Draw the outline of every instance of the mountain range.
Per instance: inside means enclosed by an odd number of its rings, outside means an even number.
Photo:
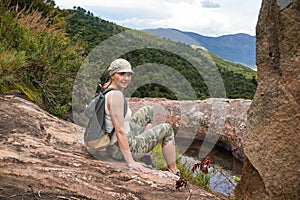
[[[205,36],[192,32],[186,32],[175,29],[167,28],[158,28],[156,29],[144,29],[144,31],[151,33],[158,36],[162,38],[168,39],[175,42],[179,42],[187,44],[192,45],[200,46],[206,49],[210,52],[214,54],[219,56],[228,61],[245,65],[251,68],[256,68],[255,46],[256,40],[256,36],[251,36],[247,34],[241,33],[229,35],[225,35],[217,37],[213,37]]]

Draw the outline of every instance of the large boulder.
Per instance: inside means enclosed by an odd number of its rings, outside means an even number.
[[[245,163],[241,180],[236,189],[236,197],[243,199],[300,199],[300,173],[299,169],[300,161],[300,148],[299,144],[300,138],[300,44],[300,0],[294,0],[284,1],[276,0],[263,0],[258,22],[256,29],[257,44],[258,87],[251,106],[248,112],[246,139],[244,144],[244,148],[247,159]]]
[[[154,98],[129,98],[129,104],[134,113],[139,108],[145,105],[153,105],[155,112],[154,123],[168,122],[172,124],[174,130],[177,138],[187,138],[191,140],[195,139],[200,140],[206,140],[214,145],[219,145],[232,152],[233,156],[238,160],[242,162],[245,160],[245,155],[243,149],[243,145],[246,131],[247,111],[252,101],[251,100],[239,99],[212,98],[204,100],[199,100],[183,101]],[[208,135],[213,135],[217,137],[208,137]]]
[[[103,160],[98,160],[88,154],[81,144],[82,135],[84,128],[63,120],[57,118],[46,112],[36,105],[23,99],[17,98],[10,96],[0,96],[0,181],[0,199],[24,199],[28,200],[41,199],[98,199],[133,199],[167,199],[192,199],[197,200],[220,199],[219,197],[191,184],[186,188],[183,187],[177,190],[175,185],[177,177],[169,172],[164,172],[154,169],[147,174],[140,173],[130,170],[124,162],[117,162],[106,157],[103,151]]]

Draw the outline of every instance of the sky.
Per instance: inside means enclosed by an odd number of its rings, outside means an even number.
[[[244,33],[255,36],[255,29],[262,0],[55,0],[57,6],[62,9],[71,9],[75,6],[79,6],[99,17],[105,20],[133,29],[139,30],[161,28],[174,28],[183,31],[188,31],[197,33],[202,35],[214,37],[224,35],[240,33]]]

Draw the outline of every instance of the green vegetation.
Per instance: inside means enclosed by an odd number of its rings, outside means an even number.
[[[43,17],[47,17],[51,15],[53,16],[53,18],[57,15],[59,10],[57,9],[55,9],[55,1],[53,0],[10,0],[1,0],[1,4],[5,4],[9,8],[15,7],[19,9],[17,10],[29,10],[27,11],[32,12],[36,11],[42,13]]]
[[[66,31],[72,39],[74,41],[81,43],[85,48],[85,54],[90,53],[91,49],[97,46],[101,42],[107,39],[113,35],[117,34],[123,31],[127,30],[127,28],[115,25],[115,24],[104,20],[94,15],[90,12],[80,7],[74,7],[73,11],[72,9],[67,10],[66,21],[67,22]]]
[[[65,36],[64,27],[59,23],[53,23],[53,17],[43,17],[43,12],[26,10],[16,7],[12,7],[6,2],[1,1],[0,8],[0,80],[1,92],[5,92],[9,90],[17,89],[23,91],[26,96],[31,100],[39,104],[52,113],[60,117],[65,117],[66,111],[71,107],[71,92],[72,84],[82,58],[78,53],[81,49],[72,43],[70,39]],[[49,9],[54,8],[49,5]]]
[[[194,173],[193,173],[191,169],[190,169],[185,165],[179,162],[177,162],[177,166],[181,173],[181,177],[188,181],[188,182],[192,184],[200,187],[204,189],[209,190],[210,178],[210,174],[206,174],[198,170]]]
[[[210,174],[206,174],[197,169],[195,173],[191,172],[193,171],[185,164],[183,162],[182,164],[178,158],[176,162],[177,164],[177,166],[180,171],[181,175],[181,177],[188,181],[188,182],[192,184],[200,187],[204,189],[209,190],[210,178]],[[151,155],[153,163],[155,164],[157,169],[164,170],[166,170],[166,165],[162,152],[162,147],[160,142],[156,147],[152,150]]]
[[[0,0],[0,94],[15,89],[22,91],[31,101],[35,102],[56,116],[64,118],[71,107],[72,93],[73,86],[76,75],[82,62],[98,44],[117,34],[129,29],[104,20],[79,7],[68,10],[56,9],[54,0]],[[194,89],[197,99],[204,99],[210,97],[207,84],[191,63],[182,57],[166,50],[153,48],[141,48],[126,52],[120,56],[129,60],[134,67],[147,63],[155,63],[171,67],[185,77]],[[225,86],[227,98],[243,98],[252,99],[257,85],[256,72],[241,65],[231,63],[209,53],[221,75]],[[184,55],[190,60],[196,60],[203,64],[203,68],[208,67],[205,49],[195,49],[190,46],[165,40],[149,34],[144,37],[144,44],[151,46],[154,40],[156,46],[160,46],[166,49],[175,49]],[[132,96],[139,97],[163,97],[171,99],[178,99],[173,91],[159,84],[144,84],[135,90]],[[132,47],[139,43],[139,38],[130,34]],[[119,45],[127,45],[119,41],[120,44],[111,44],[116,51],[123,52],[121,46],[118,50]],[[169,79],[161,73],[155,73],[156,80]],[[184,90],[185,85],[179,82],[175,85],[179,89]],[[110,60],[103,62],[96,62],[94,66],[107,64]],[[108,50],[105,54],[107,59],[111,58],[112,53]],[[101,77],[101,83],[108,79],[107,74]],[[183,99],[190,99],[188,95],[179,93]],[[133,78],[142,81],[147,77],[139,76]],[[96,68],[89,72],[95,76],[98,69]],[[214,76],[208,79],[213,82]]]

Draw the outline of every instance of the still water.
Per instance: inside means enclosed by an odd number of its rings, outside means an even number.
[[[210,183],[209,187],[212,191],[220,193],[227,196],[233,196],[234,189],[237,183],[235,177],[241,178],[242,163],[238,161],[232,156],[231,152],[223,148],[216,145],[209,151],[205,152],[199,152],[202,145],[202,141],[198,140],[189,141],[189,140],[182,138],[176,138],[176,145],[179,149],[181,156],[181,163],[186,163],[190,168],[196,163],[200,163],[202,158],[198,155],[206,155],[210,156],[211,160],[211,167],[209,170],[210,179]]]

